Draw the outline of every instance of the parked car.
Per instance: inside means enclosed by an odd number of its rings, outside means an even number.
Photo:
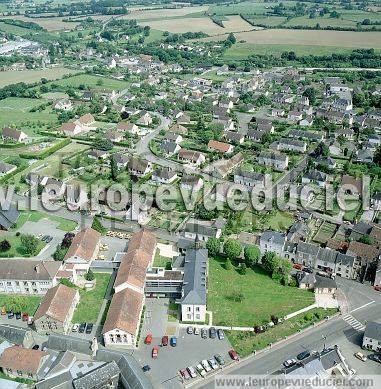
[[[187,370],[191,378],[195,378],[197,375],[197,373],[194,367],[193,366],[189,366],[188,368],[187,366]]]
[[[152,358],[156,359],[158,356],[158,347],[153,347],[152,352]]]
[[[168,344],[168,336],[163,336],[162,339],[162,343],[161,341],[162,346],[167,346]]]
[[[303,269],[303,265],[302,264],[294,263],[293,266],[294,269],[301,270]]]
[[[215,356],[214,354],[214,357],[217,362],[220,366],[223,366],[225,364],[225,360],[224,359],[220,354],[216,354]]]
[[[302,360],[310,356],[310,352],[306,350],[302,352],[297,355],[297,359],[300,360]]]
[[[312,269],[305,267],[304,266],[303,271],[309,273],[313,273],[313,269]]]
[[[31,348],[34,350],[38,350],[39,349],[39,345],[35,345]]]
[[[177,338],[174,336],[170,338],[170,344],[172,347],[176,347],[177,345]]]
[[[205,377],[206,376],[206,372],[203,368],[200,362],[196,367],[197,372],[199,373],[201,377]]]
[[[53,237],[52,236],[48,236],[47,241],[46,239],[46,243],[50,243],[53,239]]]
[[[75,323],[74,325],[73,323],[72,332],[78,332],[79,328],[79,324],[78,323]]]
[[[81,323],[79,327],[79,333],[84,333],[86,328],[86,323]]]
[[[16,314],[15,315],[17,320],[20,320],[21,318],[21,312],[16,312]]]
[[[283,364],[285,367],[289,367],[294,366],[297,362],[297,360],[295,359],[289,359],[285,361],[284,360]]]
[[[91,333],[93,329],[93,325],[94,324],[90,323],[88,325],[87,323],[86,330],[86,334],[91,334]]]
[[[221,341],[222,340],[226,337],[224,337],[224,333],[222,329],[218,329],[217,331],[218,337]]]
[[[193,334],[193,327],[189,326],[187,328],[187,333],[189,334]]]
[[[209,337],[212,339],[216,338],[216,329],[214,327],[210,327],[209,330]]]
[[[194,327],[193,331],[194,335],[200,335],[200,329],[196,327]]]
[[[360,352],[356,352],[354,355],[355,357],[364,362],[368,361],[367,360],[367,357],[363,354]]]
[[[143,372],[147,372],[151,369],[149,365],[144,365],[142,368]]]
[[[145,339],[144,343],[150,345],[152,341],[152,334],[147,334],[146,338]]]
[[[370,355],[369,358],[370,359],[376,362],[381,363],[381,354],[372,354],[374,355]]]
[[[202,366],[206,372],[208,372],[212,370],[207,360],[206,359],[201,361]]]
[[[24,313],[26,312],[22,313],[22,321],[28,321],[29,316],[28,313]]]
[[[216,358],[211,358],[207,360],[209,361],[208,362],[209,364],[213,370],[217,370],[219,368],[218,364],[215,359]]]
[[[187,369],[181,369],[180,371],[180,375],[186,380],[190,379],[191,377]]]
[[[206,328],[202,328],[201,331],[201,336],[204,340],[205,339],[208,337],[208,330]]]
[[[13,311],[8,311],[7,315],[8,319],[10,319],[14,317],[14,315]]]
[[[376,285],[375,287],[374,285],[374,289],[377,291],[381,291],[381,286],[380,285]]]
[[[28,325],[32,325],[34,322],[34,317],[33,316],[29,316],[28,319],[27,323]]]
[[[232,359],[238,361],[239,359],[238,355],[235,350],[231,349],[228,353],[231,358]]]

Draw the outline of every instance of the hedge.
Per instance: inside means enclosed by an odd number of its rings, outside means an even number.
[[[72,142],[69,138],[66,138],[61,141],[55,145],[42,152],[37,154],[29,153],[24,153],[20,154],[21,159],[22,158],[31,159],[44,159],[49,156],[51,155],[58,150],[66,146]]]

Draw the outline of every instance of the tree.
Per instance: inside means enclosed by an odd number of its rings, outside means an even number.
[[[96,216],[93,220],[92,227],[95,230],[102,234],[104,234],[106,230],[103,226],[100,221]]]
[[[244,256],[246,265],[250,267],[258,263],[260,256],[260,250],[258,246],[246,246],[244,249]]]
[[[8,240],[2,240],[0,243],[0,251],[3,252],[8,251],[11,247],[11,245]]]
[[[374,155],[374,162],[377,166],[381,167],[381,146],[379,146],[375,152]]]
[[[240,266],[240,274],[245,275],[247,271],[247,267],[245,263],[242,263]]]
[[[35,237],[34,236],[29,234],[24,234],[26,235],[21,235],[20,239],[21,241],[21,247],[25,254],[30,255],[35,255],[38,248],[39,242],[39,240]]]
[[[229,240],[226,240],[223,247],[223,251],[229,260],[234,260],[241,254],[242,248],[241,244],[237,241],[232,239],[227,239]]]
[[[231,270],[233,267],[231,262],[230,259],[227,259],[224,265],[225,270]]]
[[[14,312],[21,312],[25,311],[28,305],[27,302],[26,298],[23,296],[12,296],[7,299],[7,309],[11,310]]]
[[[92,270],[90,268],[87,273],[84,275],[86,276],[84,276],[87,281],[93,281],[95,278],[95,276]]]
[[[262,260],[263,267],[271,274],[279,268],[280,262],[280,258],[274,252],[268,251],[263,255]]]
[[[210,256],[215,256],[219,254],[220,250],[220,243],[219,239],[211,237],[212,238],[209,238],[206,244],[206,247]]]
[[[312,87],[308,87],[303,93],[303,97],[304,96],[308,98],[311,105],[313,105],[316,101],[316,92],[315,88]]]
[[[111,177],[113,181],[117,181],[118,173],[118,169],[116,161],[114,157],[112,155],[110,163],[111,174]]]

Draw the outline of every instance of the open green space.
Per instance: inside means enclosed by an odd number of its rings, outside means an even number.
[[[17,313],[18,311],[27,313],[30,315],[34,315],[41,301],[41,297],[33,295],[34,296],[24,295],[18,295],[0,294],[0,308],[4,307],[8,310],[12,310]]]
[[[162,267],[166,268],[171,266],[171,259],[167,257],[160,255],[160,252],[157,248],[154,259],[153,264],[154,267]]]
[[[282,317],[310,305],[314,303],[314,294],[309,291],[299,289],[295,287],[284,286],[274,280],[261,268],[247,269],[246,274],[240,274],[237,267],[233,266],[229,271],[224,268],[225,258],[219,257],[209,259],[208,310],[213,311],[213,321],[214,325],[253,326],[269,323],[271,315]]]
[[[253,332],[231,331],[226,331],[227,336],[232,346],[242,358],[256,351],[261,350],[269,345],[286,337],[294,334],[301,330],[305,329],[314,324],[320,321],[326,317],[334,315],[337,311],[336,309],[330,309],[316,308],[304,313],[300,314],[281,323],[269,329],[265,332],[260,334],[256,334]]]
[[[74,221],[59,217],[59,216],[47,214],[40,211],[34,211],[26,212],[21,212],[14,229],[18,229],[25,224],[26,221],[37,222],[45,218],[54,221],[58,224],[56,227],[64,231],[71,231],[75,229],[78,224]]]
[[[102,301],[105,297],[109,282],[111,278],[111,274],[107,274],[97,273],[95,276],[96,284],[93,290],[88,291],[84,290],[80,290],[80,301],[74,313],[72,321],[74,323],[95,323],[98,317],[100,310]]]
[[[10,244],[11,247],[8,250],[4,251],[0,251],[0,257],[6,258],[21,257],[30,257],[34,255],[29,255],[25,250],[21,242],[21,235],[17,236],[13,234],[5,234],[0,236],[0,241],[7,240]],[[44,248],[45,244],[44,242],[40,241],[39,242],[37,246],[35,255],[36,255]]]

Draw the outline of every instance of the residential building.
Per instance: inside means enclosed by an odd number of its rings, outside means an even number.
[[[20,213],[16,208],[15,206],[9,203],[3,205],[2,209],[0,209],[0,230],[9,230],[17,221],[20,215]]]
[[[132,174],[136,176],[137,177],[142,177],[151,172],[152,170],[152,166],[151,162],[144,160],[141,159],[137,157],[131,157],[128,164],[128,167]]]
[[[199,166],[204,163],[206,159],[204,154],[201,153],[197,151],[189,150],[185,149],[181,149],[178,154],[178,158],[183,161],[195,166]]]
[[[280,153],[270,152],[269,152],[264,151],[259,154],[258,159],[258,163],[266,166],[271,167],[277,170],[282,170],[280,171],[287,169],[289,161],[289,160],[288,156]]]
[[[0,162],[0,176],[4,176],[13,172],[17,170],[17,166],[3,162]]]
[[[181,315],[182,321],[191,322],[205,322],[206,310],[207,283],[208,269],[208,251],[205,249],[201,249],[195,250],[191,249],[186,251],[184,269],[184,278],[180,302],[181,306]]]
[[[116,130],[120,132],[124,132],[132,134],[138,134],[139,132],[139,127],[135,124],[127,122],[119,122],[116,127]]]
[[[19,143],[26,143],[28,140],[28,136],[23,131],[16,129],[8,127],[4,127],[3,130],[2,135],[2,139],[4,140],[11,141]]]
[[[372,350],[376,352],[380,352],[381,350],[381,323],[372,321],[368,322],[367,322],[364,333],[362,347],[369,350]]]
[[[190,175],[185,174],[181,179],[180,186],[182,188],[188,190],[197,192],[201,189],[203,185],[203,181],[201,177]]]
[[[78,290],[61,284],[60,283],[47,291],[34,315],[34,324],[36,331],[42,334],[59,333],[68,333],[75,308],[79,301],[80,296]]]
[[[208,149],[212,151],[216,151],[225,154],[229,154],[233,152],[234,148],[234,146],[230,144],[214,140],[210,140],[208,143]]]
[[[159,184],[169,184],[174,182],[178,177],[177,172],[169,168],[163,167],[165,168],[160,168],[154,171],[152,175],[152,181],[153,181]]]
[[[184,237],[188,239],[202,241],[206,242],[211,237],[215,238],[219,238],[221,236],[224,223],[222,225],[220,219],[216,219],[216,221],[203,221],[191,219],[185,225],[184,233]]]
[[[263,255],[267,252],[273,252],[279,255],[283,256],[284,247],[286,240],[286,235],[283,233],[278,232],[274,231],[268,230],[262,233],[260,237],[260,250]]]
[[[259,173],[251,171],[246,171],[239,169],[235,172],[234,177],[234,183],[244,185],[250,188],[257,186],[259,186],[264,187],[265,183],[265,178],[264,174]]]

